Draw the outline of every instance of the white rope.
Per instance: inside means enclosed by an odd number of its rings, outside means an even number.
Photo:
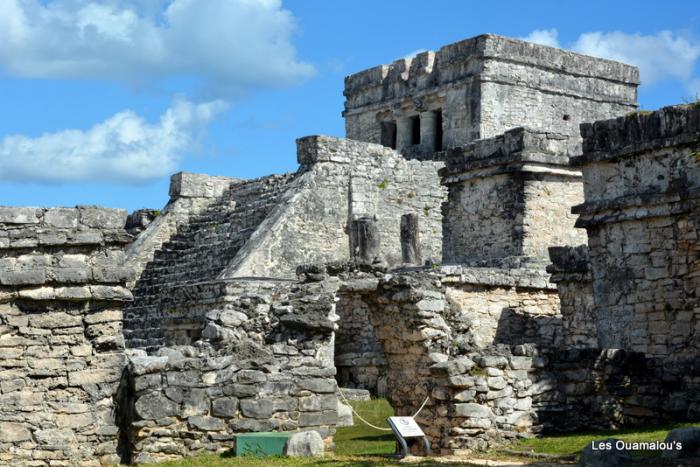
[[[417,417],[418,415],[423,409],[428,401],[430,397],[430,395],[428,395],[418,410],[412,417],[413,418]]]
[[[356,412],[354,408],[345,397],[343,393],[342,389],[338,388],[338,391],[345,402],[351,409],[354,414],[363,422],[367,425],[375,429],[383,431],[394,431],[390,428],[385,428],[374,425],[369,422],[363,418],[360,414]],[[425,399],[422,404],[418,410],[415,414],[410,417],[415,419],[415,418],[423,409],[427,403],[430,398],[429,394]]]
[[[387,428],[379,427],[370,423],[363,418],[363,417],[358,414],[349,402],[345,397],[343,393],[342,389],[338,388],[338,391],[345,402],[351,409],[354,414],[363,422],[367,425],[375,429],[383,431],[394,431],[390,428]]]

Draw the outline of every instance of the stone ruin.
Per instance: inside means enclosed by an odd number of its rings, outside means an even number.
[[[72,208],[0,208],[0,465],[46,466],[145,463],[232,449],[240,432],[317,430],[330,449],[338,420],[338,387],[365,388],[388,399],[398,415],[411,415],[429,397],[418,417],[437,453],[467,453],[539,433],[700,419],[699,260],[697,201],[700,197],[700,109],[696,105],[669,107],[653,113],[636,111],[637,68],[494,35],[483,35],[352,75],[345,82],[346,139],[315,135],[297,140],[298,171],[249,180],[184,173],[172,176],[169,203],[160,211],[127,212],[88,206]]]

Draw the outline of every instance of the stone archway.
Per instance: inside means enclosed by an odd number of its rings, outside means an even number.
[[[378,371],[380,383],[379,392],[387,399],[397,415],[408,416],[416,413],[428,396],[431,396],[416,419],[422,425],[436,450],[444,449],[449,432],[442,428],[450,425],[447,421],[449,397],[445,387],[448,383],[442,372],[433,368],[437,364],[445,363],[449,359],[450,329],[441,316],[445,306],[444,293],[438,277],[432,274],[421,273],[398,275],[386,281],[387,275],[356,271],[341,274],[341,285],[337,294],[336,312],[340,318],[336,346],[336,354],[337,378],[341,386],[348,383],[348,373],[353,371],[369,376],[372,370]],[[346,358],[349,354],[360,355],[371,348],[380,359],[384,366],[352,368]]]

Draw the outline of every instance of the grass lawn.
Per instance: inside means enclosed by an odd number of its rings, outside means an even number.
[[[338,429],[334,439],[336,446],[335,452],[322,458],[262,458],[248,457],[238,458],[227,455],[220,456],[210,455],[151,465],[161,467],[244,467],[293,466],[337,467],[353,466],[368,467],[379,467],[396,465],[396,461],[385,456],[394,452],[395,444],[393,433],[374,430],[355,418],[355,426]],[[671,426],[628,429],[615,431],[577,433],[524,440],[509,446],[510,451],[522,451],[565,456],[576,455],[592,440],[614,437],[628,441],[646,441],[663,440],[669,430],[674,428],[700,425],[679,424]],[[379,400],[353,402],[354,409],[371,423],[380,426],[386,426],[386,418],[394,412],[386,400]],[[514,459],[513,454],[495,451],[490,453],[477,454],[479,458]],[[445,466],[449,464],[426,461],[408,464],[413,467]]]

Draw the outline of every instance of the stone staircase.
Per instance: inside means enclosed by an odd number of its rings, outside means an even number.
[[[157,251],[153,259],[147,266],[133,289],[134,302],[124,310],[124,335],[128,346],[134,348],[152,348],[166,344],[185,344],[198,337],[200,323],[193,322],[192,317],[162,310],[163,301],[174,287],[214,280],[221,273],[276,205],[295,177],[296,173],[269,176],[234,184],[215,202],[204,211],[179,228],[176,234]],[[172,336],[167,336],[169,329],[180,328],[178,342],[168,342]]]

